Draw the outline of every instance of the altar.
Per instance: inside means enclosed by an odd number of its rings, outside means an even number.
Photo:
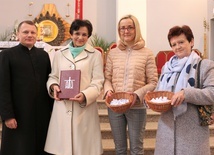
[[[55,53],[55,52],[65,46],[52,46],[49,44],[45,42],[41,41],[38,41],[35,43],[35,47],[44,49],[49,55],[51,61],[51,65],[54,57]],[[19,44],[19,41],[0,41],[0,52],[5,49],[13,47]]]
[[[19,41],[0,41],[0,50],[1,50],[13,47],[19,44]],[[36,42],[35,46],[39,48],[44,48],[46,43],[41,41],[37,42]]]

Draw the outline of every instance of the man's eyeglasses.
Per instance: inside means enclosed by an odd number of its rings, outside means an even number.
[[[130,27],[125,28],[127,27],[122,27],[118,30],[120,30],[120,32],[125,32],[125,30],[129,31],[129,32],[135,29],[135,27],[129,26]]]

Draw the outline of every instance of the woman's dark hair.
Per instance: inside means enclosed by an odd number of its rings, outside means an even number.
[[[192,31],[189,26],[185,25],[181,26],[183,27],[177,26],[175,26],[170,29],[168,35],[168,40],[171,47],[170,41],[172,37],[182,35],[180,34],[184,34],[189,42],[193,39],[194,39],[194,37]]]
[[[85,20],[77,19],[73,21],[70,28],[70,31],[69,31],[71,35],[72,35],[74,31],[76,31],[80,29],[80,27],[86,27],[88,30],[88,36],[89,38],[92,34],[93,28],[91,22],[89,20]]]

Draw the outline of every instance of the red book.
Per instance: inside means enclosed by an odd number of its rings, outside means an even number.
[[[79,70],[62,70],[60,76],[60,88],[61,92],[58,95],[59,98],[62,99],[67,99],[72,98],[80,92],[80,83],[81,71]]]

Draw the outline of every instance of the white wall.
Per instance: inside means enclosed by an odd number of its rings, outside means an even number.
[[[109,42],[117,40],[117,23],[120,18],[124,15],[128,14],[132,14],[136,16],[139,20],[141,26],[142,34],[146,42],[146,46],[152,50],[155,54],[162,50],[169,50],[170,48],[168,44],[167,35],[168,31],[172,26],[177,25],[181,25],[185,24],[189,25],[192,29],[195,37],[195,46],[193,46],[203,52],[203,38],[204,30],[203,23],[204,19],[210,20],[210,10],[214,7],[206,4],[208,3],[213,5],[213,0],[178,0],[131,0],[83,0],[83,17],[90,20],[93,24],[94,32],[108,40]],[[25,19],[29,19],[28,15],[28,8],[29,0],[0,0],[1,3],[0,8],[1,11],[0,16],[0,33],[4,32],[7,28],[11,28],[14,24],[15,20],[21,21]],[[54,3],[59,13],[64,19],[70,23],[74,17],[74,0],[34,0],[33,3],[32,12],[33,16],[30,18],[34,19],[39,14],[42,9],[43,4],[48,3]],[[67,3],[70,3],[71,17],[67,18],[64,16],[67,12]]]
[[[63,18],[69,22],[70,24],[71,22],[71,21],[74,17],[74,4],[72,4],[74,0],[65,1],[57,0],[39,0],[33,1],[32,0],[33,4],[31,8],[32,16],[33,17],[29,17],[28,15],[29,9],[29,3],[32,1],[27,0],[19,0],[21,1],[13,0],[0,0],[1,3],[0,8],[1,12],[0,17],[1,24],[0,25],[0,32],[4,32],[6,30],[4,29],[10,28],[13,26],[15,21],[18,20],[18,22],[21,22],[23,20],[30,19],[34,20],[33,19],[39,15],[43,7],[43,4],[50,3],[54,3],[56,6],[58,12],[61,16]],[[67,13],[67,5],[68,1],[70,3],[71,13],[71,18],[68,18],[68,20],[65,16]]]
[[[148,0],[147,3],[147,42],[148,47],[154,51],[156,54],[158,51],[171,49],[169,45],[167,37],[168,31],[170,28],[176,25],[189,25],[191,28],[193,32],[195,40],[195,44],[194,48],[196,48],[203,52],[203,37],[204,31],[203,22],[207,15],[206,14],[206,1],[204,0],[178,0],[180,1],[174,0]]]
[[[44,4],[52,3],[56,5],[56,8],[61,17],[69,23],[71,23],[74,18],[75,6],[75,0],[36,0],[34,1],[32,0],[33,3],[31,13],[32,11],[32,17],[28,17],[29,7],[29,3],[32,1],[27,0],[0,0],[0,11],[1,9],[0,18],[0,34],[1,34],[7,30],[13,28],[15,21],[22,22],[20,21],[28,19],[32,20],[39,15],[42,9]],[[96,33],[105,39],[110,42],[115,41],[116,35],[114,30],[115,28],[115,10],[116,4],[115,0],[83,0],[83,18],[88,19],[92,22],[94,28],[93,33]],[[70,5],[70,15],[71,15],[68,19],[65,15],[67,14],[67,6],[68,2]]]
[[[116,1],[114,0],[83,0],[84,4],[83,5],[83,18],[89,19],[93,24],[94,30],[94,32],[101,36],[109,42],[115,41],[116,40],[115,27],[116,15],[115,17],[116,9]]]
[[[207,30],[208,44],[207,46],[209,51],[209,58],[212,60],[214,60],[214,0],[207,0],[207,16],[208,14],[207,18],[208,28]]]
[[[121,17],[125,16],[123,15],[131,14],[138,18],[141,29],[141,32],[144,39],[147,40],[147,35],[146,20],[147,22],[146,15],[146,0],[117,0],[116,6],[116,26]],[[115,26],[115,32],[117,33],[116,29],[118,29]],[[118,39],[118,33],[117,35],[117,41]]]

